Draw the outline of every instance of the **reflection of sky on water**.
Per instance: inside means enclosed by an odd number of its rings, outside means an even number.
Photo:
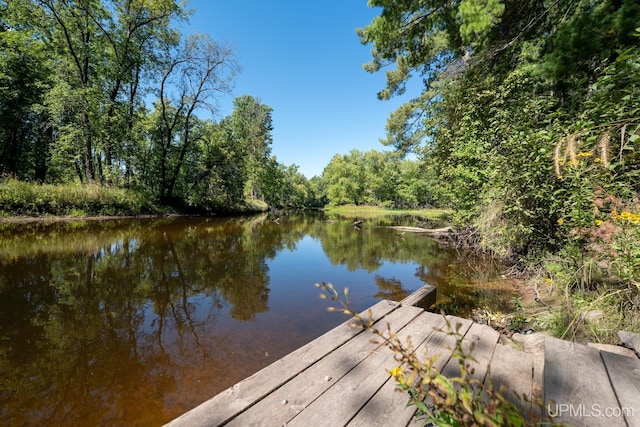
[[[295,298],[296,304],[309,304],[313,305],[319,300],[318,291],[313,285],[321,282],[332,283],[341,293],[345,286],[349,288],[351,299],[356,309],[363,309],[375,303],[374,295],[378,292],[375,283],[375,276],[398,280],[407,291],[416,290],[425,284],[415,274],[420,264],[414,261],[400,262],[396,263],[380,259],[380,267],[373,272],[369,272],[362,268],[350,272],[345,264],[333,265],[324,251],[320,240],[306,235],[302,240],[298,241],[294,250],[284,250],[278,253],[274,259],[269,261],[270,289],[270,306],[273,308],[281,304],[286,305],[289,298]]]

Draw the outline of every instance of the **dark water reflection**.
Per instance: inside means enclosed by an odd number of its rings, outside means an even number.
[[[363,309],[384,298],[397,300],[427,283],[439,286],[439,301],[461,314],[471,306],[507,302],[512,295],[496,277],[499,269],[490,259],[481,260],[446,250],[428,238],[407,234],[401,237],[382,225],[403,222],[401,218],[367,220],[360,230],[353,228],[351,220],[335,218],[333,224],[316,215],[286,216],[276,222],[266,215],[252,217],[149,219],[0,225],[0,425],[110,425],[142,426],[161,425],[345,320],[336,313],[328,313],[313,284],[320,281],[332,282],[339,288],[349,286],[354,309]]]

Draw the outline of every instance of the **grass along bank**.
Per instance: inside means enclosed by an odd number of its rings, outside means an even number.
[[[620,341],[616,333],[622,330],[640,333],[640,213],[640,205],[635,201],[630,201],[599,190],[602,194],[586,194],[583,201],[575,208],[562,213],[556,221],[557,230],[553,235],[558,249],[532,249],[511,259],[518,265],[526,283],[525,290],[530,296],[519,309],[520,318],[538,330],[544,330],[556,337],[579,342],[596,342],[616,344]],[[511,230],[475,226],[483,242],[490,242],[495,234],[506,240]]]
[[[377,217],[381,215],[413,215],[425,220],[444,222],[449,222],[453,211],[448,209],[413,209],[409,210],[401,209],[392,209],[378,206],[364,205],[329,205],[324,207],[324,212],[328,214],[334,214],[347,217],[370,218]]]
[[[186,209],[190,212],[209,212],[210,210],[198,207],[178,206],[170,206],[159,203],[144,192],[121,188],[109,187],[98,184],[39,184],[11,179],[1,179],[0,184],[0,219],[60,217],[80,218],[85,217],[159,215],[183,213]],[[258,212],[267,210],[268,206],[261,200],[247,200],[244,206],[226,207],[218,211],[226,213]]]
[[[546,259],[531,272],[525,281],[528,293],[533,296],[520,308],[518,315],[523,322],[527,322],[537,329],[559,338],[579,342],[596,342],[612,344],[619,344],[618,331],[626,331],[640,333],[640,295],[637,289],[619,281],[614,270],[610,270],[608,274],[595,268],[588,274],[602,275],[601,281],[589,287],[581,287],[577,285],[576,274],[581,274],[582,269],[576,270],[575,266],[560,256],[553,256]],[[597,262],[597,258],[587,258],[584,263],[590,264]]]
[[[58,216],[78,217],[91,216],[119,216],[169,213],[170,209],[161,206],[155,203],[143,193],[125,189],[111,188],[95,184],[65,184],[61,185],[37,184],[10,179],[0,181],[0,217],[18,217],[22,216],[31,217]]]

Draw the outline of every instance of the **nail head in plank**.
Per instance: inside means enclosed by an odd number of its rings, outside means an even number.
[[[544,352],[536,352],[532,353],[534,366],[533,371],[532,394],[533,398],[532,405],[532,414],[536,420],[543,420],[543,386],[544,364]]]

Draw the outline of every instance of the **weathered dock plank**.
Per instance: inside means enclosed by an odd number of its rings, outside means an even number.
[[[437,357],[438,359],[433,366],[441,372],[448,363],[449,363],[450,357],[454,350],[457,341],[456,336],[452,334],[445,327],[438,334],[434,336],[431,342],[433,346],[428,351],[427,357]],[[452,316],[445,316],[446,320],[453,331],[456,331],[463,336],[467,334],[474,323],[470,320]]]
[[[422,287],[405,298],[399,303],[403,306],[416,306],[421,308],[426,309],[430,307],[435,304],[437,295],[437,287],[427,284]]]
[[[363,333],[343,345],[303,372],[298,375],[231,421],[228,426],[237,426],[283,425],[287,423],[320,396],[332,387],[353,369],[358,369],[359,365],[370,355],[380,350],[380,344],[372,343],[373,333]],[[420,308],[410,307],[405,309],[395,311],[384,318],[384,323],[388,322],[399,329],[403,328],[422,312]]]
[[[392,352],[384,345],[369,354],[364,363],[358,365],[333,384],[330,390],[320,396],[287,424],[287,426],[306,426],[324,425],[337,426],[346,425],[384,384],[389,378],[388,371],[398,365]],[[431,331],[427,330],[429,323],[418,320],[414,320],[398,331],[397,327],[391,322],[390,326],[392,331],[397,331],[398,338],[404,341],[410,336],[413,342],[421,343]],[[421,310],[414,307],[403,307],[399,310],[406,311]]]
[[[469,360],[468,365],[471,376],[483,383],[496,346],[500,336],[499,332],[485,325],[473,323],[462,339],[462,347],[465,354],[471,354],[475,360]],[[447,377],[456,377],[460,375],[460,370],[459,361],[452,358],[442,370],[441,373]]]
[[[544,353],[538,352],[533,354],[533,359],[534,369],[533,373],[532,394],[534,400],[531,407],[531,412],[534,420],[543,420],[544,415],[543,402],[544,363]]]
[[[600,354],[603,360],[610,380],[620,404],[620,409],[629,427],[640,427],[640,359],[623,356],[609,352],[601,351]]]
[[[437,359],[433,366],[434,368],[443,373],[446,366],[449,366],[450,371],[454,373],[457,365],[457,360],[451,359],[457,340],[456,336],[452,334],[446,328],[441,331],[433,334],[430,341],[430,347],[428,350],[427,357],[436,357]],[[473,324],[471,320],[459,318],[454,316],[446,316],[446,320],[449,322],[449,326],[453,331],[457,331],[461,336],[466,336]],[[424,420],[413,418],[409,420],[408,426],[413,427],[420,427],[424,426]],[[431,406],[428,398],[426,401],[427,406]]]
[[[169,427],[186,426],[215,426],[223,424],[273,391],[305,369],[358,334],[363,333],[361,329],[352,327],[349,320],[316,339],[275,362],[168,423]],[[361,314],[364,319],[370,317],[376,321],[398,308],[399,304],[383,300]]]
[[[546,415],[552,417],[553,421],[566,423],[570,425],[581,426],[603,427],[626,426],[625,419],[619,411],[620,407],[599,351],[585,345],[560,340],[555,338],[547,337],[545,341],[544,398]]]
[[[392,425],[407,425],[413,417],[416,411],[416,406],[406,406],[409,399],[408,394],[398,389],[394,378],[388,375],[386,382],[347,425],[351,427],[369,427],[373,425],[387,426]],[[429,312],[423,312],[416,322],[424,322],[423,328],[428,337],[420,343],[414,335],[410,338],[416,354],[421,358],[429,349],[434,356],[437,351],[446,364],[450,353],[443,345],[447,335],[440,331],[445,325],[445,317]]]
[[[532,402],[534,398],[534,355],[531,353],[524,353],[506,345],[498,344],[495,348],[494,354],[489,366],[489,370],[487,376],[487,380],[492,382],[494,390],[499,390],[503,386],[507,388],[503,395],[511,402],[515,404],[528,419],[533,419],[532,415]]]

